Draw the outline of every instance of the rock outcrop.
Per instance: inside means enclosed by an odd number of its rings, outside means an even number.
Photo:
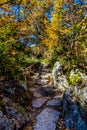
[[[87,126],[85,122],[82,117],[80,110],[81,108],[79,110],[79,106],[78,106],[76,101],[72,101],[74,100],[70,97],[70,93],[69,92],[65,92],[63,99],[63,109],[65,117],[65,122],[66,128],[69,128],[67,129],[72,130],[73,125],[75,129],[76,130],[87,130]]]
[[[52,73],[54,81],[54,86],[58,88],[60,90],[65,91],[64,94],[63,103],[63,107],[65,118],[65,122],[66,128],[70,129],[69,130],[73,129],[73,127],[77,130],[87,130],[87,126],[83,119],[81,114],[82,114],[83,109],[80,107],[85,105],[87,105],[87,76],[79,71],[74,72],[74,70],[71,71],[70,76],[71,84],[69,85],[67,79],[66,79],[65,75],[63,75],[62,67],[59,62],[56,62],[53,69]],[[77,101],[78,101],[80,105],[77,105]],[[82,110],[82,111],[79,110],[79,108]]]
[[[23,128],[25,124],[29,121],[29,118],[27,114],[25,113],[23,113],[25,115],[21,115],[23,114],[17,111],[18,110],[13,107],[5,107],[4,114],[1,110],[0,113],[0,130],[12,130],[16,129],[17,130]]]
[[[69,88],[69,85],[65,75],[63,75],[62,67],[60,63],[58,62],[57,61],[54,65],[54,67],[52,73],[54,82],[54,86],[58,88],[59,90],[64,91],[68,88]]]
[[[58,122],[60,112],[57,111],[53,109],[49,108],[44,108],[46,109],[42,110],[42,112],[36,117],[37,121],[36,125],[34,126],[34,130],[56,130],[57,120]]]

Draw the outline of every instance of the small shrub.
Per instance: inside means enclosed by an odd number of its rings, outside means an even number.
[[[74,73],[70,75],[69,80],[70,84],[75,85],[76,83],[80,83],[81,82],[81,78],[79,73],[74,74]]]

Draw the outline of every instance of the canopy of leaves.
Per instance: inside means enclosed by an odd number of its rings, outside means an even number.
[[[87,15],[86,8],[87,10],[87,5],[84,0],[81,2],[78,0],[78,3],[74,0],[41,0],[43,1],[35,0],[1,0],[0,3],[0,71],[1,75],[4,74],[10,74],[14,75],[19,71],[21,67],[25,67],[33,63],[32,60],[37,59],[34,61],[37,61],[38,57],[41,61],[41,58],[45,60],[47,59],[50,65],[53,65],[56,60],[59,60],[65,66],[64,70],[67,71],[71,70],[71,68],[75,65],[82,68],[87,69],[87,58],[86,60],[87,54]],[[29,47],[32,46],[34,47]]]

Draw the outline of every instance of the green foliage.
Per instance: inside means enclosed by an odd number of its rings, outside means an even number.
[[[25,114],[25,110],[22,106],[14,104],[14,108],[17,109],[18,112],[22,114],[23,117]]]
[[[81,82],[81,78],[79,73],[74,74],[74,73],[70,75],[69,80],[70,84],[74,85]]]
[[[38,60],[34,57],[29,56],[29,54],[25,52],[26,48],[25,50],[26,47],[21,44],[16,38],[17,37],[15,37],[17,33],[16,29],[14,30],[13,28],[15,27],[13,25],[8,23],[9,24],[7,24],[4,26],[0,28],[0,63],[1,61],[0,68],[0,75],[10,75],[14,77],[15,76],[20,75],[20,69],[21,67],[25,68],[30,65],[38,62]],[[15,35],[14,36],[14,31],[15,31]]]
[[[4,99],[0,99],[0,110],[6,103],[6,101]]]
[[[85,63],[87,55],[87,37],[87,18],[84,14],[84,9],[79,4],[77,5],[72,1],[66,1],[58,0],[54,1],[50,0],[38,1],[34,0],[30,1],[25,0],[23,1],[7,0],[9,1],[5,6],[4,4],[3,10],[13,14],[11,15],[4,13],[0,13],[0,67],[0,75],[10,74],[14,76],[17,75],[21,75],[19,71],[20,71],[21,68],[25,68],[30,65],[33,64],[38,63],[42,60],[44,60],[48,65],[52,67],[57,60],[61,62],[61,63],[64,67],[64,71],[66,72],[70,72],[74,65],[83,69],[86,63]],[[15,15],[12,8],[12,4],[19,4],[19,6],[21,1],[21,6],[24,7],[20,10],[19,8],[19,15],[20,16],[15,16]],[[36,47],[30,47],[26,46],[28,42],[34,43],[35,42],[36,43]],[[49,13],[51,13],[52,20],[50,21],[46,15],[47,11],[50,12],[48,11],[53,10]],[[70,6],[70,7],[71,8],[67,9],[62,8],[64,4]],[[24,43],[20,43],[19,39],[21,37],[25,38],[24,39]],[[19,21],[15,21],[15,17],[19,17],[18,18]],[[4,2],[4,0],[1,0],[0,4]],[[39,59],[38,57],[41,53],[41,57]]]
[[[48,44],[48,50],[50,50],[51,56],[50,60],[50,64],[54,63],[59,60],[64,67],[64,71],[66,72],[70,72],[74,65],[82,69],[84,69],[86,59],[87,55],[87,51],[86,50],[87,46],[86,42],[87,44],[86,36],[87,38],[86,32],[87,34],[87,19],[85,15],[84,16],[84,11],[80,5],[79,6],[74,4],[74,2],[68,1],[67,2],[65,1],[61,3],[60,1],[56,1],[56,4],[54,6],[54,10],[52,16],[52,22],[50,24],[50,28],[49,26],[47,31],[46,31],[48,35],[47,40],[48,38],[48,41],[46,40]],[[68,10],[61,8],[63,9],[59,9],[55,7],[57,6],[58,7],[68,3],[69,6],[70,4],[70,8]],[[61,14],[60,16],[60,12],[62,12]],[[53,44],[52,46],[51,48],[51,44]],[[61,4],[58,3],[60,2]],[[83,31],[84,29],[84,33]],[[61,22],[62,21],[64,22]],[[67,26],[68,25],[70,26]]]

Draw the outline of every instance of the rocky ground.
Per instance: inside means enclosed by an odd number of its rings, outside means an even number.
[[[46,66],[42,65],[39,68],[39,70],[33,78],[32,76],[31,82],[31,86],[29,90],[33,93],[32,108],[32,112],[30,116],[30,121],[27,125],[24,130],[64,130],[66,129],[64,123],[63,119],[62,118],[63,111],[62,106],[63,95],[62,93],[58,93],[54,87],[53,89],[52,83],[50,77],[51,79],[51,74],[50,70],[47,69]],[[32,81],[34,79],[33,83],[32,85]]]
[[[63,114],[63,93],[58,92],[53,86],[51,76],[52,78],[52,74],[48,68],[43,64],[41,64],[39,68],[38,72],[33,75],[32,76],[29,80],[27,84],[28,84],[28,86],[24,85],[25,84],[19,85],[12,80],[14,79],[7,79],[7,82],[4,78],[0,83],[0,130],[68,130],[65,126]],[[72,126],[71,130],[74,130],[73,125]]]

